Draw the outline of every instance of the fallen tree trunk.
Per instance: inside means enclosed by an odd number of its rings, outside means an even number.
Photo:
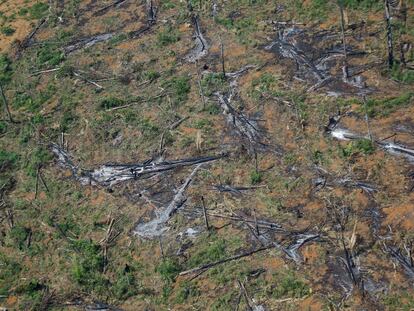
[[[250,256],[259,252],[261,252],[270,249],[274,247],[273,245],[269,246],[263,247],[243,253],[221,260],[207,264],[188,270],[179,273],[179,276],[182,276],[202,271],[209,269],[218,265],[226,263],[235,260]]]
[[[74,178],[84,185],[98,185],[106,187],[109,187],[125,181],[137,179],[144,175],[154,174],[172,170],[177,168],[195,165],[214,161],[225,157],[226,155],[192,158],[159,162],[152,162],[152,160],[143,163],[129,164],[106,164],[98,168],[91,170],[80,170],[79,167],[74,164],[66,150],[55,144],[51,144],[51,150],[55,155],[60,166],[70,170]]]
[[[191,19],[192,24],[194,29],[195,45],[194,47],[189,53],[186,57],[186,60],[193,63],[197,61],[203,57],[207,55],[209,46],[207,41],[204,37],[202,32],[198,15],[192,14]]]
[[[169,205],[164,209],[156,211],[156,217],[152,220],[148,222],[142,223],[138,223],[134,229],[133,234],[143,238],[152,239],[161,236],[163,232],[167,230],[167,228],[165,225],[171,217],[179,208],[183,206],[187,199],[185,195],[186,191],[193,179],[195,175],[200,168],[202,164],[198,164],[187,178],[181,187],[177,191]]]

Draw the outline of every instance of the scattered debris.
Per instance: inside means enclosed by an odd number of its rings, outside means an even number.
[[[352,76],[347,75],[347,79],[343,79],[343,72],[335,72],[335,68],[342,68],[344,55],[343,44],[338,43],[339,34],[329,31],[321,31],[312,33],[312,30],[300,28],[295,25],[291,28],[284,25],[276,24],[277,34],[276,39],[263,48],[282,57],[294,60],[296,66],[295,75],[298,80],[306,81],[313,86],[309,89],[313,91],[320,88],[325,87],[333,94],[341,94],[345,93],[358,94],[364,94],[368,92],[361,76],[354,75]],[[347,45],[345,50],[347,57],[363,55],[364,53],[353,49],[350,45]]]
[[[392,259],[403,267],[408,277],[414,279],[414,258],[411,249],[405,245],[404,246],[407,254],[405,256],[399,247],[393,246],[388,246],[385,242],[384,244],[384,251],[390,255]]]

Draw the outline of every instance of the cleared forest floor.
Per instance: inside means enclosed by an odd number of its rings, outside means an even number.
[[[54,0],[49,2],[0,0],[0,73],[2,113],[0,123],[0,307],[14,310],[414,310],[414,1],[330,0],[288,1],[247,0],[211,1]]]

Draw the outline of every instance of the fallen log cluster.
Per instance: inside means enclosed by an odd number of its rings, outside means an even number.
[[[153,162],[152,159],[143,163],[125,164],[105,164],[93,170],[83,170],[75,165],[67,151],[56,144],[51,144],[51,150],[55,155],[60,166],[71,171],[73,177],[83,185],[98,185],[106,187],[110,187],[126,181],[139,179],[141,176],[155,174],[172,170],[178,168],[210,162],[223,158],[225,155],[184,159],[178,160]]]
[[[278,24],[276,38],[270,43],[264,47],[265,50],[273,52],[281,57],[293,60],[296,65],[295,72],[295,76],[298,80],[307,82],[313,86],[309,90],[313,91],[322,87],[327,87],[329,93],[366,93],[365,86],[361,77],[357,75],[349,75],[348,70],[354,70],[348,67],[349,63],[342,67],[345,72],[333,72],[344,64],[344,57],[349,58],[355,56],[363,55],[365,53],[354,50],[350,45],[346,46],[344,36],[342,45],[337,44],[339,34],[328,31],[322,31],[313,33],[309,30],[295,26],[290,27]]]

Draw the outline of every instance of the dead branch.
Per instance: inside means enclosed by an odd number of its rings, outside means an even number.
[[[3,103],[6,113],[8,117],[9,122],[13,123],[14,121],[11,114],[6,96],[5,96],[2,84],[0,81],[0,94],[2,98]]]
[[[257,249],[242,253],[234,256],[228,257],[228,258],[207,264],[188,270],[182,272],[178,275],[182,276],[194,273],[201,271],[204,271],[221,264],[247,257],[257,253],[260,252],[270,249],[274,247],[273,245],[269,246],[263,247]]]

